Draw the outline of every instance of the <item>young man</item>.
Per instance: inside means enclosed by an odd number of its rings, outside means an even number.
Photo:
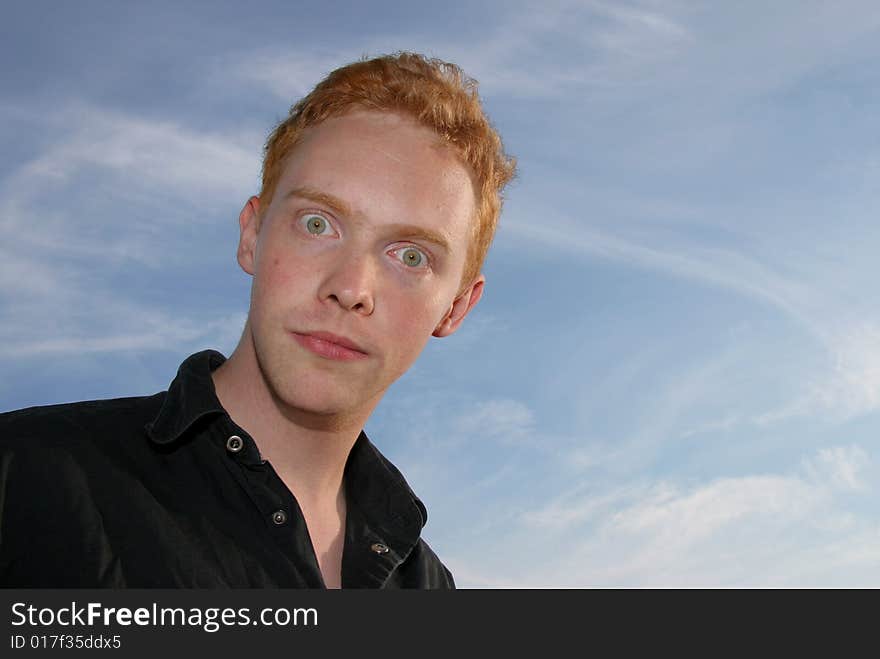
[[[361,429],[389,386],[409,368],[430,338],[452,335],[480,298],[485,280],[479,272],[501,211],[500,192],[515,168],[482,111],[474,85],[456,66],[405,53],[355,63],[333,72],[293,108],[267,141],[261,193],[247,200],[240,214],[239,264],[253,279],[250,310],[241,340],[228,360],[213,350],[186,359],[168,391],[153,396],[40,407],[0,415],[0,581],[7,586],[102,587],[454,587],[452,576],[420,536],[427,512],[398,471],[369,441]]]

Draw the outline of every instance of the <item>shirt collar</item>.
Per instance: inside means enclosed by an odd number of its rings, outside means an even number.
[[[178,438],[203,417],[218,414],[224,414],[225,411],[216,395],[211,372],[226,360],[225,356],[215,350],[206,350],[191,355],[180,366],[176,376],[170,385],[162,405],[155,419],[146,426],[147,433],[151,440],[159,444],[169,444]]]
[[[395,532],[410,530],[414,527],[420,530],[427,522],[427,512],[425,506],[412,490],[401,473],[378,449],[362,431],[351,450],[346,467],[345,479],[348,491],[358,493],[362,502],[370,502],[370,510],[363,510],[383,520],[383,525],[394,527]]]
[[[362,431],[352,448],[345,467],[346,489],[357,498],[357,504],[376,526],[387,534],[408,536],[418,534],[427,521],[427,512],[425,506],[412,490],[400,472],[378,449]],[[162,445],[172,443],[204,417],[227,414],[216,394],[211,372],[225,362],[225,356],[214,350],[205,350],[189,356],[180,366],[155,419],[146,426],[147,434],[154,443]]]

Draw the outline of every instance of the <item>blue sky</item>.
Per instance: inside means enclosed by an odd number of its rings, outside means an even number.
[[[880,586],[880,515],[877,504],[880,420],[880,223],[880,10],[874,2],[695,3],[648,1],[548,3],[344,3],[202,3],[28,2],[8,6],[0,32],[0,229],[0,410],[80,399],[149,394],[166,388],[183,357],[209,346],[230,353],[244,325],[250,281],[235,263],[238,211],[257,187],[262,143],[290,105],[331,69],[362,56],[409,48],[455,62],[480,81],[484,104],[519,166],[486,267],[487,293],[457,335],[431,343],[413,369],[393,386],[366,428],[375,442],[399,465],[430,511],[425,536],[464,587],[701,586]]]

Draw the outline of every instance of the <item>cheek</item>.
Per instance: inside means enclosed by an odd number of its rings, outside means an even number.
[[[284,285],[288,283],[292,277],[287,271],[288,269],[282,261],[280,257],[273,257],[268,263],[262,274],[263,280],[269,288],[276,288]]]
[[[390,305],[389,322],[392,328],[391,332],[397,339],[398,345],[410,348],[423,346],[427,342],[443,315],[443,306],[440,300],[427,299],[422,295],[402,295],[392,302],[388,301]]]
[[[256,271],[253,286],[253,297],[263,306],[267,305],[274,306],[281,298],[289,302],[303,287],[307,279],[305,269],[296,267],[296,263],[301,262],[297,259],[285,259],[278,255],[265,254],[265,258],[260,262]]]

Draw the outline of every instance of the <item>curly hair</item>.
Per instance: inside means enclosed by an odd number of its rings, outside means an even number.
[[[479,274],[495,232],[502,205],[502,190],[515,174],[516,160],[505,153],[500,137],[485,115],[477,91],[477,82],[466,75],[457,65],[409,52],[399,53],[361,60],[334,70],[307,95],[291,107],[289,114],[270,134],[265,147],[262,173],[261,208],[268,207],[288,157],[306,129],[328,119],[358,109],[400,113],[431,129],[456,152],[463,163],[469,167],[476,188],[477,208],[461,286],[465,289]]]

